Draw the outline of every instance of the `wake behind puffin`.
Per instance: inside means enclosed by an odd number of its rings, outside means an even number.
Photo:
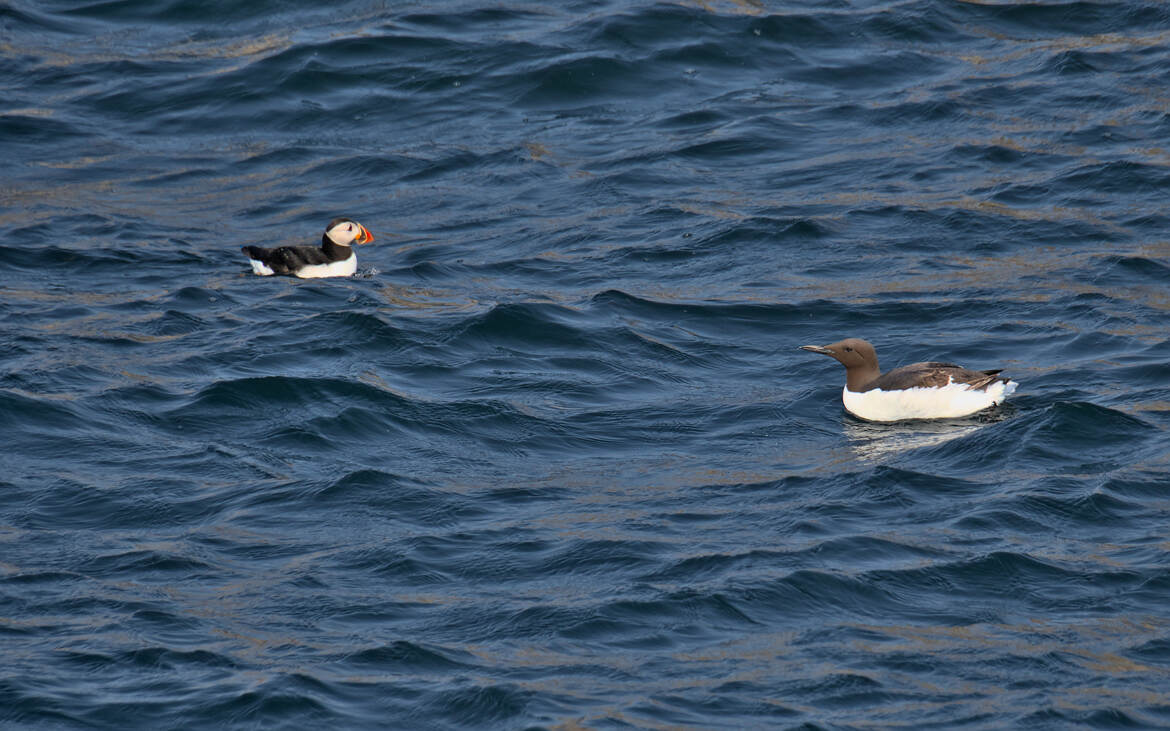
[[[288,246],[273,248],[254,246],[245,246],[241,249],[248,257],[254,273],[261,276],[284,274],[293,275],[300,278],[313,278],[351,276],[356,272],[356,257],[351,244],[363,244],[374,240],[372,233],[358,222],[340,216],[329,223],[322,237],[321,247],[305,246]]]

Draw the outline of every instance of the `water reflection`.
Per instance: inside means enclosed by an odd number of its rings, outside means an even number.
[[[890,423],[869,422],[847,416],[843,428],[851,449],[862,460],[868,462],[880,462],[908,451],[926,447],[934,447],[958,438],[970,435],[981,429],[1010,417],[1014,410],[1010,405],[1004,404],[967,418],[934,420],[912,420]]]

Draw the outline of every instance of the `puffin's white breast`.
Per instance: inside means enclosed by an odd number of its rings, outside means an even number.
[[[293,273],[299,278],[317,278],[347,276],[353,275],[356,271],[356,254],[351,254],[348,258],[340,261],[302,267]]]
[[[1017,388],[1018,383],[997,381],[983,390],[969,390],[966,384],[952,382],[943,387],[925,387],[886,391],[878,389],[862,392],[853,392],[846,387],[843,391],[843,402],[846,410],[858,417],[872,421],[896,421],[906,419],[922,419],[955,418],[969,415],[1000,403]]]

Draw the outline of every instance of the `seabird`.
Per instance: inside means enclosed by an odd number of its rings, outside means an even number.
[[[254,246],[245,246],[241,249],[248,257],[254,273],[258,275],[289,274],[302,278],[312,278],[350,276],[356,272],[356,256],[351,246],[355,243],[362,244],[375,240],[371,232],[359,223],[348,218],[340,217],[330,222],[326,228],[320,247],[306,246],[288,246],[273,248]]]
[[[999,375],[1001,370],[971,370],[951,363],[923,362],[900,367],[882,375],[874,347],[863,339],[850,338],[826,346],[802,345],[802,350],[829,355],[846,367],[847,380],[842,397],[846,411],[865,420],[885,422],[909,419],[930,419],[963,417],[1000,403],[1018,387],[1017,383]]]

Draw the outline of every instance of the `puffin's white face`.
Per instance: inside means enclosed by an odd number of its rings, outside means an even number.
[[[363,244],[373,240],[373,236],[363,225],[348,219],[340,219],[331,223],[325,234],[336,244],[343,246],[349,246],[354,243]]]

